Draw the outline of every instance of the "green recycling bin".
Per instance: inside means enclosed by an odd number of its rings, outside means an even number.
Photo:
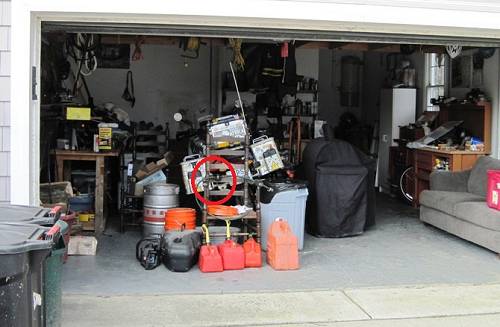
[[[63,235],[65,235],[69,227],[67,223],[61,220],[58,220],[55,225],[59,226],[60,228],[59,236],[54,240],[54,244],[50,254],[45,261],[43,277],[43,314],[46,327],[57,327],[61,326],[62,300],[62,290],[61,286],[62,274],[62,268],[66,246]]]

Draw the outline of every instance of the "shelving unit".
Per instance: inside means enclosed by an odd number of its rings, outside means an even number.
[[[237,177],[237,183],[243,187],[236,190],[232,196],[241,198],[244,205],[252,209],[243,214],[235,216],[213,216],[208,214],[206,203],[203,207],[202,222],[205,224],[216,221],[238,220],[242,222],[242,232],[232,234],[236,236],[242,236],[247,238],[251,235],[255,235],[256,240],[260,243],[261,233],[260,191],[259,185],[257,183],[255,206],[252,205],[249,192],[250,180],[247,176],[249,175],[249,170],[250,138],[247,130],[245,138],[241,143],[242,149],[232,150],[234,149],[216,149],[215,142],[234,142],[234,139],[226,138],[221,138],[213,139],[207,132],[207,145],[206,156],[215,155],[223,157],[231,162],[235,158],[242,159],[243,163],[238,163],[233,165],[235,169],[239,169],[243,168],[244,173],[244,177]],[[212,196],[225,196],[231,191],[228,189],[210,190],[209,183],[216,181],[219,182],[230,182],[232,177],[215,175],[211,172],[215,169],[220,170],[224,170],[228,169],[225,165],[217,163],[213,164],[206,162],[205,166],[207,174],[204,180],[204,198],[210,200]],[[211,236],[225,236],[225,234],[210,233]]]
[[[165,126],[165,129],[160,130],[154,129],[144,130],[140,130],[134,129],[133,143],[134,159],[139,159],[146,160],[151,158],[156,159],[161,158],[166,151],[168,147],[169,134],[168,131],[168,126]]]

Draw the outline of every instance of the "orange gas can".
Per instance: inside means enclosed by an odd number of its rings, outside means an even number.
[[[268,233],[267,248],[267,261],[274,270],[291,270],[299,268],[298,245],[298,239],[292,232],[290,227],[286,220],[282,218],[277,218],[272,224]]]
[[[223,271],[223,267],[222,258],[218,250],[217,246],[213,245],[210,245],[210,238],[208,229],[205,224],[201,227],[205,233],[206,237],[206,245],[201,246],[199,257],[199,263],[198,261],[200,271],[205,273],[212,272],[219,272]]]
[[[243,245],[245,256],[245,267],[261,267],[262,265],[261,245],[255,241],[254,237],[250,237]]]

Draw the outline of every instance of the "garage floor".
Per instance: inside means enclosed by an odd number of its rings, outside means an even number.
[[[492,252],[429,226],[423,225],[418,219],[418,211],[385,196],[380,196],[378,200],[377,226],[358,237],[339,239],[322,239],[306,236],[304,250],[301,255],[301,269],[297,271],[277,272],[266,266],[261,269],[250,269],[211,274],[203,274],[195,267],[188,273],[174,273],[161,266],[151,271],[145,271],[135,259],[135,245],[140,236],[139,232],[130,231],[122,234],[109,229],[98,245],[98,255],[94,257],[70,257],[64,267],[63,290],[65,294],[112,295],[141,294],[176,294],[225,293],[246,291],[319,290],[382,286],[464,283],[500,283],[500,258]]]

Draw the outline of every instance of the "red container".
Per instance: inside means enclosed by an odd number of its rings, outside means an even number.
[[[254,267],[261,267],[262,265],[261,245],[255,241],[253,237],[250,237],[243,245],[245,257],[245,267],[251,268]]]
[[[222,258],[223,266],[224,270],[237,270],[244,269],[245,265],[245,254],[242,246],[239,244],[231,240],[225,240],[225,242],[218,245],[219,252]]]
[[[487,172],[488,176],[487,197],[487,205],[491,208],[498,210],[500,210],[500,170],[490,170]]]
[[[267,250],[267,261],[274,270],[293,270],[299,268],[298,245],[298,238],[293,234],[289,225],[284,219],[278,217],[272,224],[268,233]]]
[[[76,220],[76,213],[71,211],[67,212],[69,213],[63,214],[62,214],[60,219],[64,221],[68,224],[68,229],[66,233],[63,236],[65,244],[65,251],[63,259],[63,263],[67,262],[68,256],[68,255],[67,251],[72,227]]]
[[[214,272],[223,272],[223,264],[221,256],[219,253],[217,246],[207,245],[203,245],[200,250],[199,261],[198,263],[200,271],[205,273]]]
[[[206,245],[203,245],[200,250],[199,260],[198,263],[200,271],[205,273],[214,272],[219,272],[223,271],[223,264],[221,255],[219,253],[217,246],[210,245],[210,237],[208,229],[205,224],[201,227],[205,233],[206,239]]]

